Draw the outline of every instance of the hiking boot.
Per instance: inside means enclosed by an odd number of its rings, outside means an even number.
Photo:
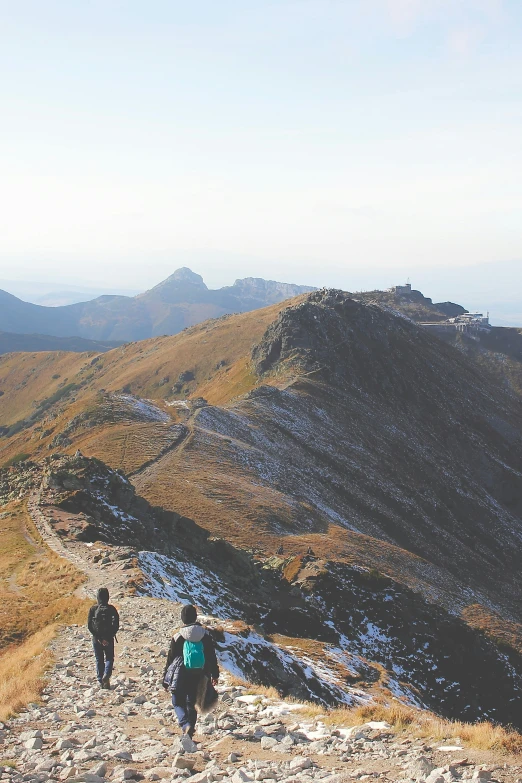
[[[102,681],[100,679],[99,683],[99,687],[100,689],[104,689],[104,686]]]
[[[103,689],[110,690],[110,678],[108,677],[104,677],[102,680],[101,686]]]

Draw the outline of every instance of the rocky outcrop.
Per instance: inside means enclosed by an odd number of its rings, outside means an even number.
[[[277,282],[276,281],[250,277],[236,280],[233,286],[221,290],[228,291],[239,299],[242,305],[242,311],[258,308],[273,304],[314,291],[314,287]]]
[[[368,333],[368,329],[374,318],[385,318],[384,314],[376,307],[372,308],[357,302],[349,295],[337,290],[323,290],[307,296],[306,300],[293,307],[286,308],[269,327],[261,343],[253,348],[252,359],[256,372],[261,375],[272,369],[278,363],[290,363],[305,371],[316,369],[319,371],[336,363],[339,352],[345,350],[353,334],[353,330],[356,325],[361,334]]]

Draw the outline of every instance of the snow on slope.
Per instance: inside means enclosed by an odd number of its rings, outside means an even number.
[[[158,598],[165,598],[174,602],[187,603],[193,603],[207,612],[227,619],[233,617],[233,611],[230,604],[235,603],[233,596],[219,584],[218,578],[210,572],[193,564],[182,558],[177,559],[149,551],[141,551],[138,557],[139,566],[146,578],[146,586],[142,589],[143,594]]]
[[[133,412],[143,419],[149,421],[153,421],[166,423],[170,421],[170,418],[167,413],[162,410],[149,400],[139,398],[129,394],[121,394],[119,395],[114,395],[114,398],[120,401],[133,410]]]
[[[215,574],[180,557],[171,557],[148,551],[141,551],[138,556],[139,565],[145,577],[145,584],[138,592],[143,595],[170,600],[179,603],[193,603],[206,613],[215,626],[217,616],[223,627],[223,640],[217,645],[221,666],[241,679],[276,686],[285,694],[329,704],[355,705],[371,701],[372,695],[348,683],[360,672],[368,669],[368,664],[358,656],[350,654],[346,649],[329,644],[323,645],[321,658],[315,657],[296,643],[286,645],[277,643],[237,621],[238,613],[237,600],[224,588]],[[390,691],[404,702],[422,707],[409,688],[393,678],[387,684]]]

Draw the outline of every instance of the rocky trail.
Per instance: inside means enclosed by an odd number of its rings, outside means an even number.
[[[311,717],[306,705],[248,692],[224,670],[219,686],[220,702],[216,711],[200,720],[194,742],[179,735],[168,695],[160,685],[169,641],[179,622],[179,603],[132,594],[128,584],[136,569],[121,546],[93,553],[92,544],[61,542],[39,510],[37,496],[33,496],[27,507],[45,542],[85,572],[87,580],[81,590],[92,598],[100,585],[107,585],[122,617],[111,691],[98,689],[89,634],[85,627],[66,626],[51,646],[55,661],[39,704],[29,704],[27,710],[0,728],[0,780],[12,783],[45,783],[57,780],[72,783],[120,783],[144,780],[201,783],[266,781],[276,783],[310,783],[322,781],[381,779],[385,781],[456,783],[461,780],[516,782],[522,780],[522,766],[517,759],[437,742],[435,738],[420,739],[396,732],[384,722],[347,727],[327,725],[320,716]],[[219,620],[205,616],[204,624],[218,626]]]

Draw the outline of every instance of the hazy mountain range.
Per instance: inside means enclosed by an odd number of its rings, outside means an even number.
[[[107,288],[100,285],[72,285],[54,281],[28,281],[0,278],[0,289],[10,293],[23,301],[44,306],[55,307],[84,302],[106,295],[113,295],[134,296],[140,293],[140,289],[126,289],[122,287]]]
[[[236,281],[234,285],[215,290],[208,289],[201,276],[186,268],[182,268],[150,290],[133,297],[114,295],[105,295],[89,301],[57,307],[47,307],[23,301],[5,291],[0,291],[0,331],[63,337],[77,336],[96,341],[133,341],[166,334],[173,334],[202,321],[235,312],[245,312],[269,305],[315,289],[309,287],[251,278]]]
[[[16,352],[59,351],[75,352],[94,351],[98,353],[105,352],[121,344],[117,341],[107,342],[89,340],[79,337],[57,337],[39,334],[24,334],[9,332],[0,332],[0,355],[5,353]]]
[[[491,323],[500,326],[522,326],[522,260],[512,260],[478,264],[473,266],[407,267],[398,263],[395,267],[366,268],[349,265],[345,270],[331,268],[327,263],[314,266],[303,264],[302,274],[308,284],[314,283],[316,287],[334,287],[349,291],[384,290],[395,284],[403,284],[409,277],[414,287],[430,293],[434,301],[450,300],[463,303],[471,311],[490,312]],[[79,280],[75,283],[63,283],[58,280],[37,282],[0,278],[0,288],[27,302],[49,306],[56,306],[85,302],[101,296],[123,296],[132,297],[144,291],[130,289],[124,284],[110,288],[102,280],[98,285]],[[197,268],[208,268],[209,260],[199,257],[191,259],[191,265]],[[263,261],[248,260],[248,266],[263,269]],[[239,260],[236,267],[241,268]]]

